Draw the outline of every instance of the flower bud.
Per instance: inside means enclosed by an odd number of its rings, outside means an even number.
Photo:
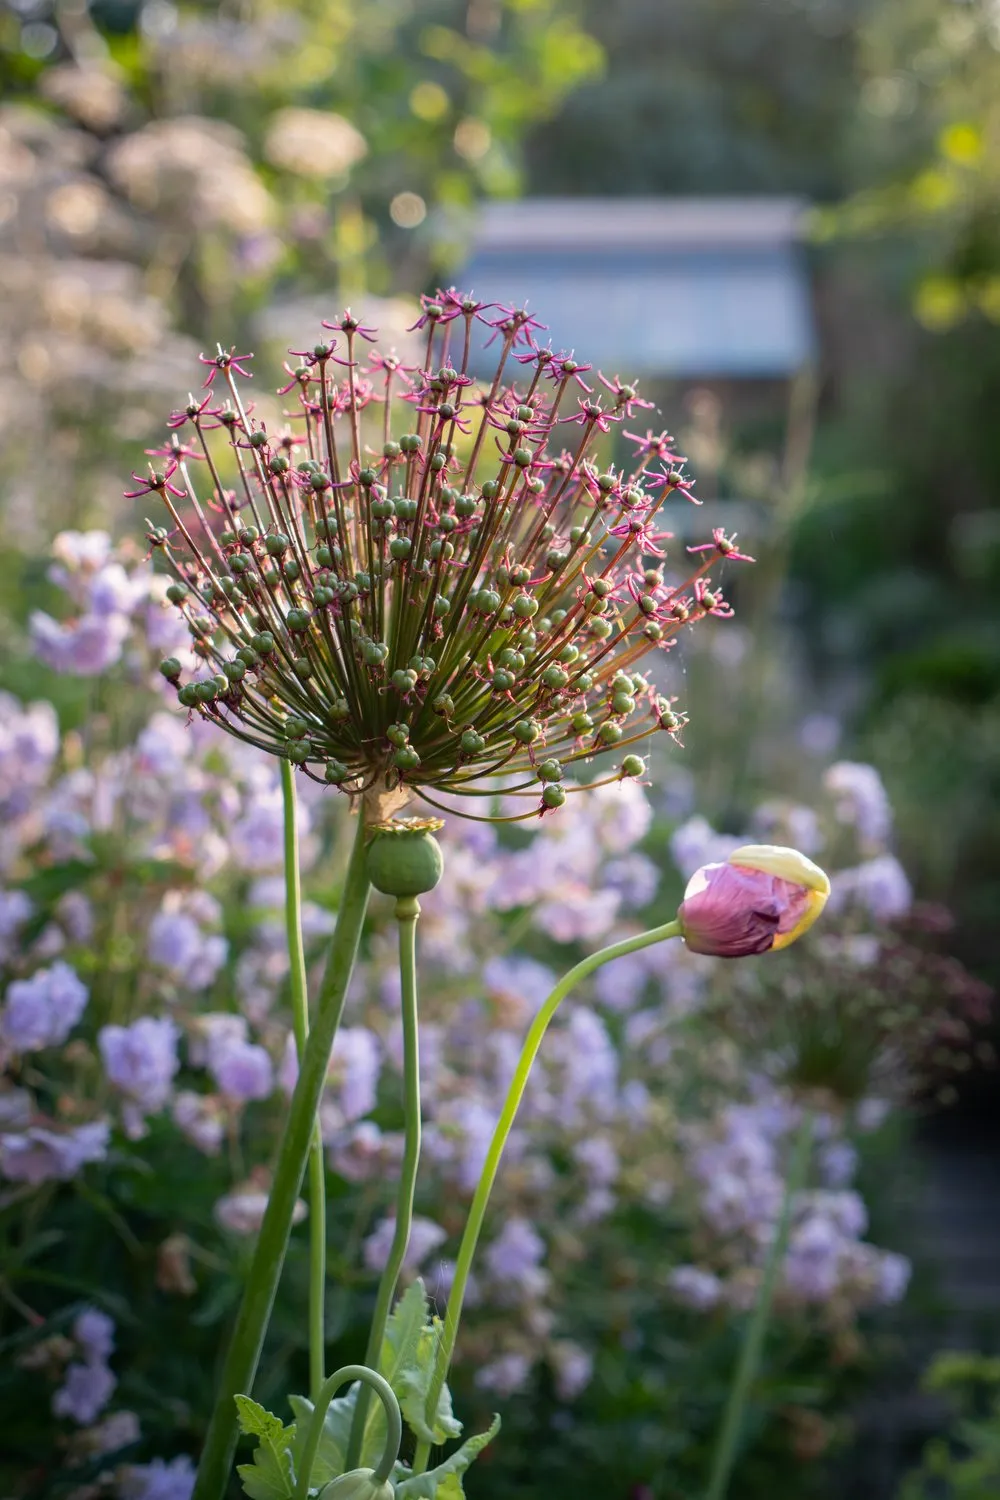
[[[395,1492],[391,1482],[379,1483],[372,1469],[355,1469],[334,1479],[320,1491],[319,1500],[392,1500]]]
[[[831,890],[827,875],[797,850],[771,845],[749,845],[734,851],[725,863],[710,864],[694,872],[677,915],[686,944],[694,952],[723,957],[741,957],[786,947],[804,933],[821,913]]]

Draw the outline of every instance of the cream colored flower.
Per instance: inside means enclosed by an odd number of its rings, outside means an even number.
[[[367,153],[367,143],[358,130],[345,118],[338,114],[304,108],[290,107],[279,111],[271,118],[264,145],[264,155],[274,165],[300,176],[326,179],[346,175]]]

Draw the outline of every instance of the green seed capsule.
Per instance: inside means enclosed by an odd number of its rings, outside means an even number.
[[[162,660],[159,666],[159,670],[165,679],[169,681],[175,681],[179,678],[182,669],[181,664],[176,658],[169,658]]]
[[[485,739],[474,730],[466,730],[461,737],[460,744],[463,753],[469,755],[477,755],[485,749]]]
[[[541,781],[548,783],[554,783],[562,780],[563,772],[560,762],[553,758],[542,762],[537,768],[536,774]]]
[[[295,764],[304,764],[313,753],[312,748],[308,741],[300,740],[288,744],[287,751],[288,759]]]
[[[646,767],[645,759],[637,755],[631,754],[622,759],[621,772],[624,777],[638,777],[644,774]]]
[[[606,721],[600,727],[598,731],[598,738],[604,745],[611,745],[619,742],[623,736],[623,732],[620,726],[612,721]]]
[[[349,776],[349,768],[337,759],[327,762],[325,769],[325,780],[331,784],[338,785]]]
[[[178,690],[178,701],[180,705],[186,708],[193,708],[199,701],[196,684],[189,683],[181,686]]]
[[[541,735],[541,727],[536,721],[528,719],[516,722],[513,728],[514,737],[521,743],[526,745],[534,743]]]
[[[407,744],[396,749],[393,759],[394,765],[401,771],[407,772],[417,769],[421,763],[421,759],[417,751]]]
[[[426,821],[414,819],[385,827],[376,833],[367,853],[368,874],[372,884],[382,893],[400,898],[415,897],[435,889],[443,872],[443,856],[440,846],[429,830]],[[441,826],[432,822],[431,827]]]
[[[275,647],[275,643],[273,635],[268,632],[262,632],[253,637],[251,643],[253,647],[260,655],[265,656],[274,651]]]
[[[171,603],[178,604],[182,602],[186,596],[188,592],[186,585],[180,582],[169,585],[166,591],[166,597]]]
[[[239,682],[246,674],[247,667],[243,661],[237,659],[225,663],[223,667],[223,672],[228,681],[233,682]]]
[[[551,690],[558,690],[566,686],[569,680],[569,674],[560,666],[552,664],[542,672],[541,678],[543,685]]]
[[[636,707],[634,698],[626,692],[618,692],[613,695],[612,702],[612,711],[617,714],[622,715],[627,715],[632,713]]]
[[[433,711],[438,714],[447,717],[454,713],[455,706],[453,698],[447,694],[441,694],[434,698],[432,705]]]
[[[563,806],[566,800],[566,793],[560,785],[550,784],[544,787],[542,794],[542,802],[544,807],[548,809],[555,809]]]

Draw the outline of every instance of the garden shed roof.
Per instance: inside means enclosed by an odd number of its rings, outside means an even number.
[[[545,322],[554,349],[576,350],[595,366],[630,374],[667,377],[784,377],[810,360],[814,341],[809,284],[800,242],[804,204],[792,198],[541,198],[485,205],[480,214],[471,251],[459,280],[483,300],[525,305]]]

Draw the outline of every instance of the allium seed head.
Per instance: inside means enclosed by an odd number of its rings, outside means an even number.
[[[169,523],[156,529],[156,548],[174,577],[166,596],[185,619],[203,670],[185,682],[174,658],[162,664],[182,706],[352,796],[363,794],[482,795],[497,776],[508,794],[529,798],[526,816],[560,806],[593,755],[622,751],[660,730],[676,736],[685,721],[633,670],[642,656],[671,646],[681,630],[708,616],[731,612],[707,577],[713,564],[742,557],[720,533],[693,562],[678,551],[676,579],[666,583],[659,565],[671,533],[659,530],[659,513],[677,490],[691,498],[669,435],[639,439],[633,472],[599,472],[593,448],[639,402],[634,385],[604,382],[608,394],[578,396],[585,365],[536,345],[534,320],[520,310],[487,308],[450,290],[423,302],[425,354],[421,370],[363,345],[373,334],[349,314],[329,325],[337,334],[303,352],[281,392],[291,403],[287,430],[275,435],[255,421],[244,394],[249,356],[223,351],[206,358],[208,397],[174,414],[172,457],[130,493],[162,503]],[[478,385],[467,372],[475,320],[489,323],[499,355],[493,380]],[[627,754],[606,779],[640,774],[638,756]]]

